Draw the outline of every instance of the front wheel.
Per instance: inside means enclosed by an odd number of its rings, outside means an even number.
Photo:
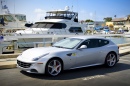
[[[51,76],[56,76],[61,73],[62,69],[62,64],[60,60],[56,59],[53,59],[49,61],[46,66],[46,74],[50,75]]]
[[[117,57],[115,53],[109,53],[106,58],[105,63],[106,66],[108,67],[112,67],[116,64],[117,60]]]

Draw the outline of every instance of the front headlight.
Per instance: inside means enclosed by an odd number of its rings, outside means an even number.
[[[34,61],[36,61],[45,56],[49,54],[49,53],[45,54],[44,54],[38,57],[31,59]]]

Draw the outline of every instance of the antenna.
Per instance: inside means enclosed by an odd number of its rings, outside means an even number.
[[[71,9],[72,11],[73,13],[73,4]]]
[[[15,13],[15,0],[14,1],[14,15]]]
[[[1,0],[1,14],[2,12],[3,6],[3,2],[5,1]]]
[[[10,13],[8,8],[7,5],[3,5],[3,2],[5,2],[5,0],[1,0],[1,8],[2,6],[1,11],[3,14],[7,14],[5,13],[9,14]]]

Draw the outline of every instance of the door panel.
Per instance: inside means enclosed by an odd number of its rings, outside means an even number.
[[[78,55],[77,58],[76,63],[77,61],[77,66],[82,66],[95,64],[99,63],[100,60],[99,60],[101,56],[101,50],[99,46],[99,40],[97,39],[90,39],[86,40],[82,43],[81,42],[81,46],[80,44],[77,50]],[[86,48],[81,48],[82,45],[84,45],[88,47]]]
[[[98,57],[99,59],[100,57],[100,50],[99,52],[98,48],[89,48],[91,49],[87,48],[89,49],[83,49],[77,50],[77,55],[76,62],[76,66],[82,66],[94,64],[99,63]]]

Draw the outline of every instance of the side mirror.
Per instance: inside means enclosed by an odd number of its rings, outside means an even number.
[[[87,46],[86,45],[82,45],[79,49],[87,48]]]

